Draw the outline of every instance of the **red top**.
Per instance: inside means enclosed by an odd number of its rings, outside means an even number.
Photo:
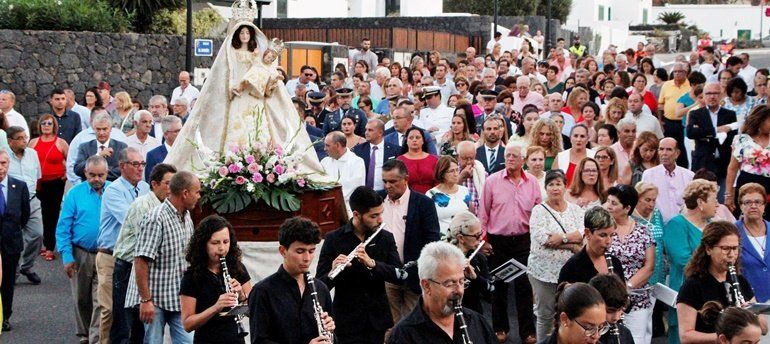
[[[39,161],[41,166],[42,174],[40,181],[49,181],[59,179],[65,176],[66,171],[65,168],[65,163],[64,154],[59,149],[56,144],[59,138],[55,138],[51,141],[47,142],[40,138],[34,148],[38,155]]]
[[[566,177],[567,183],[567,187],[571,186],[572,181],[574,177],[574,175],[576,168],[576,164],[570,162],[567,169],[565,177]]]
[[[415,160],[407,158],[405,155],[398,156],[397,159],[402,161],[406,165],[409,176],[408,183],[409,187],[414,191],[424,194],[439,183],[434,178],[434,172],[438,159],[434,156],[429,154],[428,156],[422,159]]]
[[[571,115],[572,115],[575,120],[575,123],[580,123],[584,121],[584,118],[582,114],[580,114],[577,117],[573,114],[572,113],[571,109],[567,106],[566,106],[561,109],[561,112]]]

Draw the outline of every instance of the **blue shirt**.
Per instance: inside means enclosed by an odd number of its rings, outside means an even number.
[[[57,120],[59,128],[58,137],[64,139],[68,144],[72,142],[73,138],[82,130],[81,118],[79,114],[71,110],[65,110],[60,118],[57,114],[54,114],[54,118]]]
[[[98,193],[87,183],[82,183],[75,186],[66,194],[56,229],[56,244],[58,249],[61,254],[63,263],[66,264],[74,262],[73,249],[74,245],[89,251],[95,251],[97,248],[97,239],[99,232],[100,211],[101,207],[102,195]],[[110,185],[110,182],[105,182],[105,188]]]
[[[121,176],[111,184],[105,188],[101,202],[100,223],[97,244],[97,248],[112,250],[122,227],[130,205],[137,197],[145,195],[149,192],[149,184],[140,180],[136,187],[130,184],[126,179]]]

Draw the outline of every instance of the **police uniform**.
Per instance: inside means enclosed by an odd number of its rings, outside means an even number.
[[[367,117],[363,111],[350,107],[346,110],[341,108],[336,111],[326,114],[323,124],[323,130],[325,134],[327,134],[333,131],[341,131],[341,120],[346,115],[352,115],[356,117],[356,126],[354,131],[356,135],[363,137],[365,136],[365,129],[367,122]],[[341,88],[336,90],[337,96],[352,96],[353,90],[349,88]]]

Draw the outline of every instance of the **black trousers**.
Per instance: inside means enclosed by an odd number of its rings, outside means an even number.
[[[43,220],[44,236],[43,242],[47,250],[55,250],[56,240],[55,233],[60,211],[65,185],[65,181],[60,179],[49,181],[42,181],[38,183],[38,190],[36,194],[41,204],[41,212]]]
[[[9,319],[12,314],[12,309],[15,285],[16,281],[16,272],[19,264],[21,253],[9,254],[2,250],[0,250],[0,255],[2,258],[2,284],[0,287],[0,295],[2,296],[3,318],[5,320]]]
[[[677,141],[677,145],[680,152],[679,156],[677,160],[677,165],[688,169],[688,159],[687,152],[684,145],[685,135],[685,128],[681,120],[674,120],[664,119],[664,136],[667,137],[673,138]]]
[[[351,344],[381,344],[385,342],[385,331],[381,330],[376,330],[371,327],[371,325],[367,325],[366,327],[355,333],[335,334],[336,338],[336,343]]]
[[[527,263],[530,250],[530,237],[529,233],[518,236],[504,236],[489,234],[488,239],[493,249],[494,254],[490,257],[490,268],[493,269],[512,258],[523,264]],[[522,341],[529,336],[535,336],[535,327],[533,309],[533,290],[525,273],[513,280],[515,291],[517,317],[520,337]],[[495,285],[495,289],[492,296],[492,307],[493,327],[495,331],[509,331],[508,306],[508,283],[497,281]]]

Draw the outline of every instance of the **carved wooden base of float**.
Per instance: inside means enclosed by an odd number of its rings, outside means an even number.
[[[225,214],[220,214],[233,225],[238,241],[277,241],[279,228],[286,219],[296,216],[303,216],[318,224],[323,234],[336,229],[345,224],[348,220],[341,187],[337,187],[327,191],[307,191],[299,196],[301,204],[299,211],[293,212],[280,211],[271,207],[260,201],[237,213]],[[207,216],[215,213],[209,206],[197,206],[192,213],[194,223],[198,223]]]

